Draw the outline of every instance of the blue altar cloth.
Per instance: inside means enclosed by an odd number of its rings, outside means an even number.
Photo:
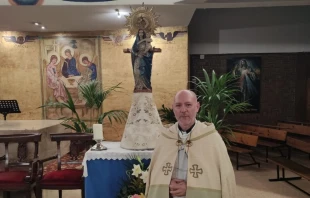
[[[132,160],[132,156],[139,156],[144,164],[144,167],[148,167],[150,162],[152,151],[134,151],[122,149],[119,142],[105,142],[104,145],[109,149],[106,151],[87,151],[84,157],[83,163],[84,167],[85,187],[85,198],[117,198],[117,196],[120,192],[124,181],[129,179],[127,175],[125,171],[133,169],[133,164],[138,164],[137,160],[133,159]]]
[[[85,190],[86,198],[116,198],[120,191],[122,186],[122,181],[123,181],[129,178],[126,174],[126,171],[134,167],[127,167],[128,164],[134,162],[134,160],[104,160],[100,159],[98,160],[92,160],[87,162],[88,170],[88,177],[85,178]],[[141,160],[147,168],[151,160]]]

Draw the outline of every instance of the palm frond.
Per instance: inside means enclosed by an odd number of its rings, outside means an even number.
[[[80,92],[81,92],[83,97],[86,101],[86,106],[88,106],[90,108],[97,108],[97,109],[101,108],[102,105],[104,101],[111,93],[111,92],[116,91],[123,88],[119,86],[122,83],[118,83],[117,85],[107,88],[109,89],[104,90],[101,85],[100,81],[91,81],[89,82],[84,84],[80,84],[79,87]]]
[[[161,109],[158,110],[160,117],[162,121],[166,121],[170,123],[175,123],[177,121],[174,114],[173,109],[165,107],[164,104],[163,104]]]
[[[105,112],[99,116],[98,121],[98,123],[103,123],[103,120],[107,117],[110,123],[112,124],[112,120],[116,121],[117,123],[121,123],[125,122],[128,114],[126,111],[120,110],[110,110],[112,111]]]
[[[117,91],[122,88],[119,82],[117,85],[107,88],[106,90],[102,89],[101,82],[99,81],[90,81],[90,82],[79,84],[79,91],[82,95],[84,100],[86,101],[86,105],[88,108],[99,109],[101,108],[104,101],[113,91]],[[68,97],[68,101],[61,103],[60,102],[48,101],[46,104],[39,107],[40,108],[56,107],[67,108],[72,111],[73,117],[68,117],[60,118],[64,121],[61,124],[66,127],[77,132],[90,133],[92,132],[92,128],[87,126],[87,119],[81,120],[76,110],[74,102],[70,93],[64,85],[64,88]],[[107,117],[112,125],[112,121],[115,121],[121,123],[126,121],[127,116],[127,112],[120,110],[110,110],[112,111],[105,112],[100,115],[96,119],[100,123],[102,123],[103,119]],[[89,120],[92,121],[92,119]]]
[[[201,104],[201,107],[197,115],[197,120],[203,121],[212,122],[217,130],[223,130],[226,132],[231,132],[229,125],[225,124],[225,119],[227,114],[231,114],[239,112],[243,112],[247,110],[250,106],[250,104],[246,102],[240,102],[235,98],[236,94],[240,92],[238,88],[236,83],[236,79],[232,73],[226,73],[218,77],[213,69],[210,80],[210,78],[207,72],[203,68],[203,72],[204,76],[202,80],[196,77],[193,77],[193,83],[198,91],[197,95],[199,100]],[[223,138],[225,142],[226,141],[224,136]]]

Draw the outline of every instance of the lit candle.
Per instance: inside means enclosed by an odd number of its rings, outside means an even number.
[[[93,124],[93,139],[96,140],[103,140],[103,135],[102,124]]]

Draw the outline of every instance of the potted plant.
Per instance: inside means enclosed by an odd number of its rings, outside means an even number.
[[[74,102],[70,93],[66,87],[64,87],[68,98],[67,102],[50,102],[40,107],[41,108],[50,107],[54,107],[56,106],[62,108],[68,108],[72,113],[72,117],[67,117],[59,118],[63,120],[61,124],[67,128],[71,129],[76,132],[81,133],[92,133],[93,131],[92,126],[88,126],[87,122],[91,123],[94,119],[98,123],[103,124],[103,121],[106,117],[112,125],[113,120],[117,122],[121,123],[126,120],[127,116],[127,112],[120,110],[112,110],[98,114],[93,119],[94,110],[99,112],[105,99],[114,91],[121,88],[120,83],[114,86],[110,87],[105,90],[102,89],[99,81],[89,81],[91,82],[84,83],[79,85],[79,90],[83,98],[86,102],[85,106],[91,110],[91,115],[89,120],[85,120],[81,119],[81,118],[77,112]],[[75,145],[79,151],[82,151],[85,146],[83,141],[79,143],[75,143]]]
[[[224,74],[219,77],[218,78],[214,70],[212,72],[211,79],[207,73],[203,68],[204,79],[200,79],[194,76],[193,84],[196,86],[198,94],[198,98],[201,104],[200,110],[197,115],[197,120],[203,121],[210,122],[214,124],[216,129],[220,132],[225,142],[229,144],[228,140],[222,134],[227,133],[231,133],[231,125],[226,122],[227,115],[245,111],[251,105],[246,102],[239,102],[235,97],[240,91],[237,86],[237,80],[232,73],[228,73]]]
[[[92,128],[87,125],[86,121],[92,122],[94,119],[98,123],[102,124],[104,119],[107,118],[111,124],[113,120],[121,123],[126,120],[127,116],[127,112],[122,110],[111,110],[97,115],[93,118],[94,113],[94,109],[99,112],[105,99],[114,91],[121,88],[120,83],[114,86],[110,87],[105,90],[102,89],[99,81],[91,81],[79,86],[79,90],[86,102],[86,107],[92,110],[91,112],[91,116],[89,120],[82,120],[76,110],[75,104],[70,93],[66,87],[64,87],[68,98],[67,102],[49,102],[39,108],[54,107],[67,108],[71,111],[73,116],[60,118],[60,119],[65,120],[61,124],[67,128],[71,129],[77,132],[92,133]]]
[[[104,119],[107,118],[112,125],[112,120],[121,123],[126,120],[127,116],[127,112],[122,110],[111,110],[107,112],[103,112],[103,113],[99,115],[99,110],[100,110],[105,99],[114,91],[118,91],[118,89],[121,89],[120,84],[122,83],[118,83],[117,85],[110,87],[105,90],[102,89],[101,84],[99,81],[93,80],[95,81],[91,81],[84,84],[79,85],[79,89],[82,95],[86,102],[85,106],[92,110],[91,111],[91,116],[90,120],[91,120],[95,117],[96,122],[102,124]]]

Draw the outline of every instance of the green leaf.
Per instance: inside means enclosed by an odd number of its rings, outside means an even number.
[[[86,124],[85,125],[85,121],[84,123],[82,120],[81,125],[83,129],[83,131],[87,131],[88,128]]]
[[[95,109],[100,110],[104,101],[112,92],[116,92],[122,89],[120,86],[121,82],[113,86],[106,89],[103,89],[100,81],[94,80],[96,81],[92,81],[84,83],[79,83],[79,91],[83,97],[86,103],[86,106],[91,109]],[[67,101],[62,103],[56,102],[52,100],[47,101],[45,105],[40,106],[39,108],[44,108],[55,107],[68,108],[72,113],[72,117],[66,117],[60,118],[65,121],[63,121],[62,125],[73,130],[77,132],[85,132],[89,133],[92,132],[92,128],[87,126],[86,121],[92,122],[93,118],[86,119],[82,120],[76,110],[74,102],[70,93],[64,85],[64,88],[68,97]],[[95,119],[100,123],[107,117],[111,124],[114,121],[122,123],[122,122],[126,122],[127,116],[127,112],[120,110],[112,110],[99,114]]]
[[[216,78],[216,74],[214,70],[212,70],[212,87],[214,87],[215,83],[217,80]]]
[[[110,123],[112,124],[112,120],[116,121],[117,123],[121,123],[126,122],[127,114],[127,112],[122,110],[113,110],[106,112],[100,115],[98,119],[98,123],[103,123],[103,120],[107,117]]]
[[[83,132],[81,128],[77,122],[74,122],[74,125],[76,129],[76,132]]]
[[[163,105],[165,104],[163,104],[161,109],[158,110],[160,117],[162,121],[166,121],[170,123],[175,123],[177,121],[174,114],[173,109],[169,108],[167,108]]]
[[[77,129],[72,126],[67,124],[61,123],[61,125],[65,126],[65,127],[73,130],[76,131],[76,130]]]
[[[240,91],[236,83],[236,79],[232,73],[227,73],[223,74],[218,78],[215,71],[213,70],[210,78],[207,72],[203,68],[203,78],[200,79],[194,76],[194,81],[192,82],[195,86],[197,90],[197,95],[201,105],[200,109],[197,115],[197,119],[203,121],[212,122],[217,130],[222,130],[229,131],[229,125],[226,124],[226,115],[229,113],[234,114],[234,113],[246,111],[250,105],[245,102],[239,102],[235,97]]]

